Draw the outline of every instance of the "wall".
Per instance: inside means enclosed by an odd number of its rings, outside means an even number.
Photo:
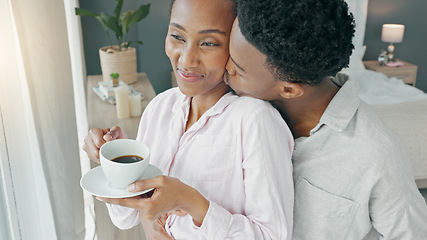
[[[170,0],[125,0],[122,12],[130,9],[136,10],[138,5],[151,3],[150,12],[148,16],[140,22],[136,23],[131,29],[128,39],[143,41],[144,45],[134,45],[137,49],[138,72],[146,72],[157,94],[158,93],[170,88],[170,77],[171,68],[169,60],[164,51],[164,41],[167,31],[169,20],[170,10]],[[102,74],[99,59],[98,49],[102,47],[110,44],[100,23],[95,19],[91,17],[81,17],[86,66],[88,75]],[[112,14],[115,6],[116,0],[80,0],[80,7],[98,13],[102,11],[107,13]],[[113,44],[116,44],[114,35],[110,30],[110,37]]]
[[[427,49],[426,45],[427,41],[427,15],[425,11],[427,8],[427,1],[423,0],[408,0],[404,1],[398,0],[369,0],[368,13],[365,37],[365,44],[367,47],[364,60],[369,60],[376,59],[381,50],[386,49],[388,44],[381,41],[381,34],[382,24],[389,23],[397,23],[405,25],[405,30],[403,42],[395,44],[396,49],[395,54],[396,57],[414,64],[418,65],[418,69],[416,87],[427,93]]]
[[[405,1],[397,0],[370,0],[369,5],[365,38],[365,43],[367,47],[364,60],[376,59],[381,49],[386,49],[387,43],[381,42],[381,28],[383,23],[400,23],[405,25],[405,32],[404,39],[402,43],[395,44],[396,48],[395,54],[397,57],[412,63],[418,65],[417,87],[427,93],[427,59],[426,61],[427,51],[426,45],[427,39],[427,33],[426,29],[427,17],[424,10],[427,9],[427,1],[423,0],[409,0]],[[131,34],[131,38],[136,37],[144,42],[144,46],[138,46],[138,71],[146,71],[157,93],[165,90],[170,87],[170,64],[164,52],[164,39],[168,28],[170,0],[155,0],[147,1],[126,0],[124,8],[134,8],[138,4],[150,2],[152,4],[150,13],[147,18],[138,23],[136,27]],[[83,16],[82,22],[85,56],[88,75],[97,74],[102,74],[99,63],[98,48],[109,44],[100,25],[97,20]],[[97,12],[102,11],[112,12],[115,5],[115,0],[96,0],[86,1],[80,0],[80,7]]]

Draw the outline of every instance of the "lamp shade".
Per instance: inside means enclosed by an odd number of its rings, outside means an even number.
[[[384,42],[393,43],[397,43],[402,42],[404,33],[404,30],[405,26],[401,24],[383,24],[382,29],[382,41]]]

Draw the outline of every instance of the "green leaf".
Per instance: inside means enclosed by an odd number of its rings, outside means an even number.
[[[97,16],[94,18],[98,19],[98,20],[101,24],[103,26],[104,30],[106,33],[107,34],[108,34],[107,31],[108,28],[107,23],[104,18],[101,18],[101,16]]]
[[[97,14],[88,10],[83,9],[79,8],[75,8],[75,11],[76,15],[85,16],[89,16],[96,17],[100,15],[98,14]]]
[[[124,0],[117,0],[117,4],[114,11],[114,16],[117,18],[115,19],[119,19],[119,18],[122,8]]]
[[[130,47],[132,43],[136,42],[138,44],[143,45],[143,42],[141,41],[130,41],[126,43],[127,48],[129,48]]]
[[[121,14],[120,19],[120,20],[122,27],[122,31],[123,35],[126,35],[128,30],[128,26],[127,28],[131,15],[132,17],[133,11],[131,10],[127,12]]]
[[[127,33],[131,26],[137,22],[141,21],[143,19],[149,14],[150,4],[146,4],[148,5],[141,5],[137,11],[131,16],[127,25],[127,27],[126,31]]]
[[[100,20],[101,18],[103,23],[104,22],[106,26],[112,30],[112,31],[116,33],[116,35],[122,37],[122,33],[120,28],[118,24],[118,19],[113,16],[111,16],[103,12],[101,12],[100,15]]]

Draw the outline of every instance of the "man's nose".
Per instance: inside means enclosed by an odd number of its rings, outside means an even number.
[[[231,59],[232,58],[229,58],[226,65],[226,70],[230,76],[231,74],[233,77],[236,73],[235,68],[233,67],[235,67]]]

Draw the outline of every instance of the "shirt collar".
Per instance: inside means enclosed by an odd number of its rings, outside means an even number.
[[[206,112],[206,115],[209,116],[213,116],[221,113],[224,112],[228,105],[239,98],[238,96],[231,92],[228,92],[219,99],[217,103]]]
[[[318,131],[322,125],[326,125],[338,132],[342,132],[347,126],[350,122],[357,110],[360,104],[360,99],[357,93],[357,87],[355,81],[349,80],[347,75],[340,73],[332,80],[337,84],[341,86],[340,90],[337,93],[329,104],[322,116],[318,124],[310,131],[310,135],[311,135]]]
[[[203,114],[207,117],[213,116],[222,113],[230,103],[238,99],[238,96],[231,92],[228,92],[221,97],[214,106],[213,106],[207,111]],[[189,110],[190,103],[191,97],[185,95],[181,93],[181,95],[177,100],[173,106],[172,110],[175,114],[178,111],[185,112]]]

